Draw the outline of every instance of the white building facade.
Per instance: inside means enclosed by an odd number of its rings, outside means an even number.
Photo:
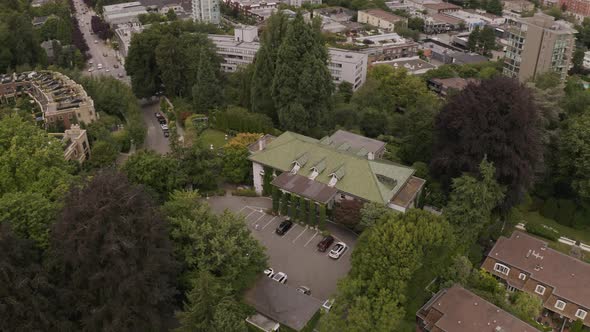
[[[239,67],[253,63],[255,55],[260,47],[258,40],[256,27],[244,26],[234,28],[234,37],[225,35],[208,35],[209,39],[216,45],[217,52],[223,59],[221,66],[223,71],[228,72],[235,72]],[[362,53],[332,48],[328,50],[330,56],[328,66],[335,84],[339,84],[345,81],[352,84],[353,90],[357,90],[366,80],[368,61],[368,55]]]
[[[192,0],[192,17],[194,21],[199,22],[218,24],[220,23],[220,7],[219,0]]]

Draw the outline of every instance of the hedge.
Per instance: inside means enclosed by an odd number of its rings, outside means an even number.
[[[254,197],[258,196],[254,189],[238,189],[232,192],[232,196],[239,196]]]
[[[526,231],[532,234],[540,236],[553,241],[557,241],[560,237],[559,233],[555,230],[548,227],[544,225],[528,223],[526,225]]]
[[[244,109],[239,107],[230,107],[223,111],[216,113],[214,119],[214,127],[223,131],[233,130],[239,132],[265,133],[269,133],[273,131],[273,124],[271,119],[267,115],[256,113],[251,113]]]

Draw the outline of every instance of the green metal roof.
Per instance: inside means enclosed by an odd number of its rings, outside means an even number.
[[[285,172],[292,170],[292,163],[305,155],[306,163],[302,165],[297,174],[307,177],[311,174],[311,167],[320,164],[324,168],[314,180],[328,185],[331,178],[330,174],[334,173],[340,178],[336,184],[335,189],[369,201],[384,203],[388,203],[399,191],[414,172],[412,168],[381,160],[369,160],[364,156],[359,156],[356,151],[350,149],[345,151],[330,145],[322,144],[319,140],[291,132],[285,132],[268,144],[264,150],[255,152],[249,156],[250,160]]]

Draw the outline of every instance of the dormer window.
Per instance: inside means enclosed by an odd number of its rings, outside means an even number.
[[[299,172],[300,167],[301,167],[299,163],[295,161],[293,164],[293,168],[291,170],[291,174],[297,174],[298,170]]]
[[[555,304],[555,308],[559,310],[564,310],[566,306],[566,303],[564,301],[558,300],[557,300]]]
[[[334,187],[338,181],[338,178],[334,175],[332,175],[330,180],[328,184],[329,187]]]
[[[585,310],[579,309],[578,309],[575,314],[576,317],[583,320],[586,318],[587,312]]]
[[[310,180],[314,180],[319,174],[319,173],[315,167],[311,169],[311,173],[309,177]]]
[[[502,264],[498,263],[496,263],[494,267],[494,269],[495,271],[505,275],[508,275],[510,271],[510,268]]]

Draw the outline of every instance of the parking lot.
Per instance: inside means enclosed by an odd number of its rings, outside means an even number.
[[[288,276],[287,286],[296,287],[302,285],[311,288],[313,297],[323,300],[333,297],[337,288],[337,281],[345,276],[350,269],[350,256],[355,244],[356,236],[338,225],[328,224],[328,230],[335,239],[334,243],[341,241],[347,244],[348,249],[337,261],[328,257],[329,248],[326,252],[317,252],[317,245],[323,237],[320,231],[295,223],[289,231],[282,236],[276,234],[275,229],[285,218],[281,216],[273,216],[264,212],[269,206],[270,200],[263,198],[241,198],[229,196],[211,198],[209,202],[215,211],[219,212],[226,208],[243,215],[246,223],[252,234],[266,249],[269,260],[269,267],[273,268],[275,272],[285,272]]]

